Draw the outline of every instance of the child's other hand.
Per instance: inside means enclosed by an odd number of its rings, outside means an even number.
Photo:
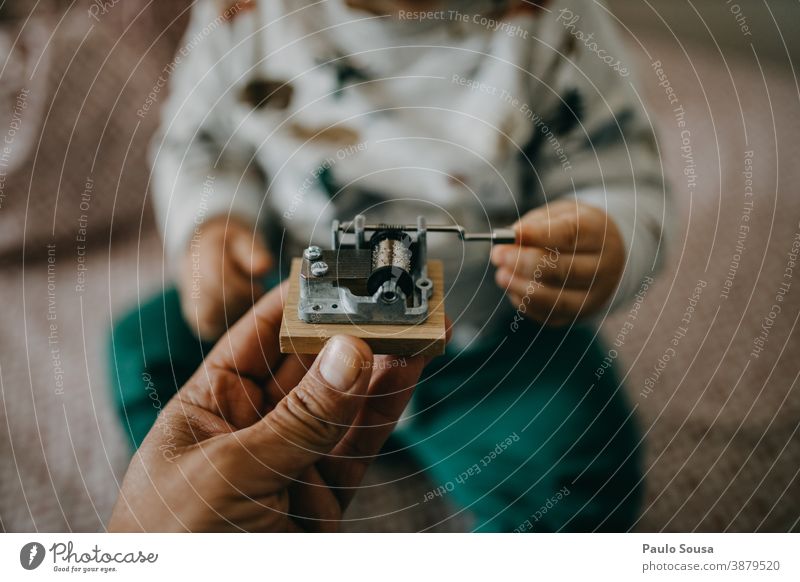
[[[590,314],[604,306],[618,285],[624,268],[625,258],[624,242],[616,225],[603,210],[579,202],[559,201],[530,211],[514,226],[521,246],[503,245],[493,248],[492,261],[497,268],[496,281],[507,293],[514,306],[533,320],[552,326],[562,326],[573,322],[578,316]]]
[[[203,340],[217,340],[227,328],[242,316],[264,292],[260,279],[267,273],[274,264],[274,260],[257,228],[241,220],[222,216],[212,218],[201,227],[199,240],[195,239],[185,255],[181,267],[179,285],[183,314],[190,328]]]

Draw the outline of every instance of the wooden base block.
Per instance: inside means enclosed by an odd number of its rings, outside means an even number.
[[[444,307],[444,291],[443,266],[440,260],[428,260],[428,276],[432,280],[434,288],[430,303],[429,315],[425,322],[410,325],[368,324],[331,324],[309,323],[300,320],[298,314],[299,286],[299,275],[302,259],[293,259],[288,294],[284,307],[284,311],[280,334],[280,348],[283,353],[316,354],[320,352],[328,339],[334,335],[345,334],[363,339],[371,348],[375,354],[385,354],[401,356],[423,355],[428,356],[436,356],[444,353],[446,342],[446,329]]]

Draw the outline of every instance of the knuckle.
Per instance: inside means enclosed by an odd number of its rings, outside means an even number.
[[[207,385],[208,392],[214,403],[221,411],[225,404],[234,400],[241,394],[243,390],[241,377],[237,374],[230,371],[212,366],[205,366],[206,370],[202,374],[203,380]]]
[[[569,219],[564,221],[564,231],[563,229],[564,244],[565,248],[574,249],[577,245],[580,232],[579,221],[577,220]]]
[[[306,442],[313,445],[321,445],[338,441],[344,433],[344,427],[334,405],[328,397],[321,395],[321,391],[332,390],[321,386],[309,386],[309,382],[303,381],[282,402],[289,416],[286,420],[290,422],[294,432],[298,434]]]

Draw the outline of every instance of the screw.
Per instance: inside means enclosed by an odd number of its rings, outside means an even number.
[[[321,257],[322,253],[322,249],[318,246],[313,245],[308,247],[304,252],[304,257],[310,261],[315,261]]]
[[[321,277],[327,274],[329,268],[326,262],[319,261],[312,264],[310,269],[312,274],[316,277]]]

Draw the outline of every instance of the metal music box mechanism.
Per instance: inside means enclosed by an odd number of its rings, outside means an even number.
[[[357,324],[412,324],[424,322],[429,314],[429,301],[434,291],[434,283],[428,275],[427,238],[429,233],[454,233],[463,241],[488,241],[494,244],[514,244],[515,232],[510,229],[498,229],[488,233],[470,234],[460,225],[427,225],[424,217],[419,217],[414,225],[367,224],[364,215],[359,215],[351,222],[334,221],[331,228],[332,247],[329,251],[313,245],[305,249],[299,274],[298,318],[303,322],[318,324],[352,323]]]

